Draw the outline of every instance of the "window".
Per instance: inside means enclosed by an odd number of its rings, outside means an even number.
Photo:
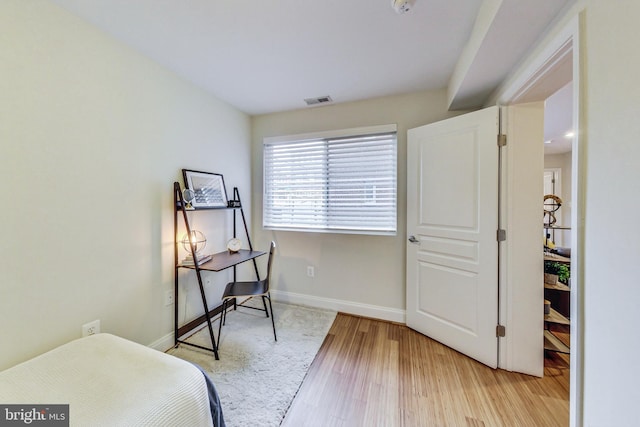
[[[397,142],[395,124],[368,128],[287,137],[265,138],[264,145],[263,227],[269,229],[395,235],[397,224]]]

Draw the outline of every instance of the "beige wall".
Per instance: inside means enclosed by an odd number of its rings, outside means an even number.
[[[182,80],[47,1],[3,0],[0,4],[0,171],[1,228],[0,251],[0,370],[81,335],[81,324],[100,318],[103,330],[146,344],[170,340],[173,324],[173,308],[164,306],[164,293],[173,288],[173,231],[172,182],[180,178],[180,169],[184,167],[224,173],[228,187],[237,185],[247,194],[245,201],[250,202],[250,118]],[[208,234],[212,248],[224,249],[227,217],[221,212],[214,223],[200,216],[195,220]],[[192,315],[202,311],[196,290],[192,286],[180,302],[182,310]],[[220,293],[219,284],[227,278],[216,276],[209,292]]]
[[[254,235],[257,244],[264,248],[272,238],[278,245],[278,256],[274,264],[275,298],[340,309],[344,311],[402,321],[404,321],[405,297],[406,179],[406,133],[408,129],[460,114],[446,111],[446,90],[441,90],[334,105],[252,117],[252,171]],[[267,137],[386,124],[397,123],[398,131],[398,232],[396,237],[273,231],[262,230],[262,140]],[[306,266],[315,266],[315,278],[306,275]]]

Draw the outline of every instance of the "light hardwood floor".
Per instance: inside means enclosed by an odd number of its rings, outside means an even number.
[[[402,325],[347,315],[339,313],[307,375],[282,424],[288,427],[315,426],[385,426],[476,426],[495,427],[533,426],[538,427],[565,426],[569,425],[569,369],[567,356],[553,355],[546,360],[544,379],[489,368],[454,351]]]

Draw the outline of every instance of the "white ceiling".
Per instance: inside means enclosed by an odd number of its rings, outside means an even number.
[[[507,74],[518,63],[553,20],[572,0],[418,0],[408,13],[400,15],[393,10],[390,0],[51,0],[233,106],[252,115],[307,107],[302,99],[329,95],[336,103],[448,87],[452,107],[460,109],[480,106]],[[494,11],[479,32],[479,12],[488,9]],[[449,84],[455,69],[458,77],[454,91]]]
[[[545,102],[544,122],[545,120],[545,141],[550,141],[550,143],[545,143],[544,148],[545,154],[558,154],[571,151],[573,139],[566,137],[566,133],[572,130],[572,105],[573,91],[572,82],[571,81],[549,97]]]

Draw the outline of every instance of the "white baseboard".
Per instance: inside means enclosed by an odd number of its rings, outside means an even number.
[[[149,344],[148,347],[149,347],[162,352],[165,352],[174,346],[174,333],[172,332]]]
[[[398,309],[355,302],[314,296],[283,291],[275,290],[271,290],[271,294],[274,301],[336,311],[360,316],[406,324],[406,311]],[[161,352],[165,352],[174,346],[174,335],[172,331],[147,346]]]
[[[359,303],[356,302],[320,297],[271,289],[272,300],[281,302],[337,311],[350,314],[389,321],[406,324],[406,314],[405,310]]]

